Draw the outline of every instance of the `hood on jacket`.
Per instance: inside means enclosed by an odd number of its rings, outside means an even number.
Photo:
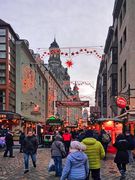
[[[62,136],[58,134],[58,135],[55,136],[55,140],[58,141],[62,141],[63,140]]]
[[[67,158],[69,158],[70,159],[72,163],[76,164],[80,165],[78,164],[82,164],[86,161],[87,157],[84,153],[80,151],[75,151],[77,152],[70,153]]]
[[[95,144],[97,140],[94,138],[85,138],[85,140],[84,138],[82,142],[86,145],[91,145]]]

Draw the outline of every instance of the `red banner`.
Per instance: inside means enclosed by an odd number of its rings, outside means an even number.
[[[56,101],[56,107],[89,107],[89,101]]]

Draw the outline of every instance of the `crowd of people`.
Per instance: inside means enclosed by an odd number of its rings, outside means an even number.
[[[60,131],[55,131],[55,137],[52,143],[51,148],[51,157],[54,162],[54,166],[55,176],[60,178],[60,180],[89,180],[90,176],[95,180],[101,180],[100,174],[101,164],[101,160],[106,160],[107,149],[108,145],[111,141],[111,136],[104,129],[99,133],[94,130],[85,130],[73,131],[69,132],[66,128],[64,132]],[[114,160],[117,166],[122,178],[126,177],[126,166],[129,162],[131,165],[134,161],[132,151],[135,147],[135,142],[134,137],[128,132],[125,134],[120,134],[116,137],[116,141],[113,145],[117,150]],[[25,168],[24,173],[29,173],[29,157],[31,157],[34,166],[36,169],[36,157],[38,146],[38,141],[36,135],[31,131],[29,131],[26,136],[22,131],[20,134],[19,142],[20,144],[20,153],[24,153],[24,166]],[[5,138],[6,143],[6,147],[3,157],[7,157],[9,151],[9,157],[14,157],[13,152],[13,145],[14,145],[12,132],[8,131]],[[64,166],[63,166],[62,162],[65,157],[66,159]]]
[[[106,160],[107,157],[106,157],[108,145],[111,141],[111,136],[105,130],[101,130],[100,134],[97,131],[93,130],[82,130],[78,132],[74,131],[70,134],[66,129],[64,133],[60,132],[56,134],[55,139],[52,145],[51,149],[51,153],[53,160],[54,158],[55,170],[56,174],[55,175],[60,177],[60,180],[89,180],[90,176],[95,180],[99,180],[101,179],[100,174],[101,164],[101,160]],[[125,134],[119,134],[116,138],[116,142],[112,145],[117,149],[116,154],[114,159],[114,163],[116,163],[119,172],[121,176],[121,179],[125,178],[126,174],[126,166],[129,162],[131,165],[134,161],[132,151],[135,147],[135,139],[133,135],[132,136],[128,130]],[[63,168],[62,167],[62,155],[64,150],[64,146],[65,150],[67,156],[65,164]],[[67,147],[67,143],[65,143],[65,135],[71,138],[69,138],[68,148]],[[54,146],[54,144],[58,143],[61,142],[62,150],[58,146]],[[67,149],[69,149],[69,151],[66,150]],[[56,158],[57,156],[57,160],[56,162]]]

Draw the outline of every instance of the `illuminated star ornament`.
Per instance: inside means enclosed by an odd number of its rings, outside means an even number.
[[[67,60],[66,62],[66,66],[69,68],[70,68],[74,65],[73,64],[72,60]]]

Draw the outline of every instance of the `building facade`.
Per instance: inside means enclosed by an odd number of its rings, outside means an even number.
[[[12,128],[10,127],[15,126],[18,124],[18,120],[21,118],[20,114],[16,113],[16,105],[17,107],[16,100],[16,55],[16,42],[19,38],[10,25],[10,24],[7,23],[0,19],[0,123],[1,127],[3,125],[7,128]]]
[[[114,117],[120,114],[121,112],[121,108],[116,107],[116,100],[117,96],[121,96],[125,98],[130,109],[133,109],[135,105],[135,88],[134,73],[135,63],[134,59],[135,43],[134,33],[135,27],[135,10],[134,12],[135,6],[135,1],[133,0],[127,1],[129,0],[116,0],[114,5],[113,14],[113,25],[109,28],[104,50],[104,53],[107,70],[107,104],[107,117]],[[96,99],[96,101],[99,95],[97,92]]]

